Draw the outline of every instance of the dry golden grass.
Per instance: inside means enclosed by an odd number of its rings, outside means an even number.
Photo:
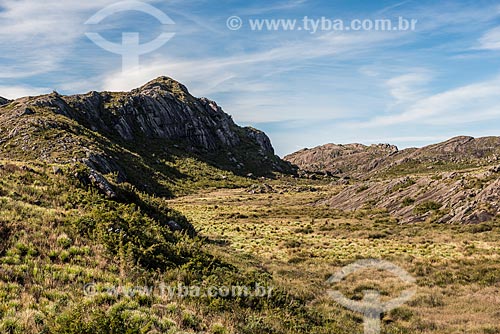
[[[280,180],[270,184],[277,191],[253,195],[245,189],[221,190],[170,200],[170,205],[191,219],[199,233],[213,241],[212,247],[221,253],[253,258],[273,274],[275,280],[295,293],[313,296],[312,304],[320,312],[338,313],[339,305],[325,297],[325,280],[340,268],[359,259],[372,258],[389,260],[403,268],[417,279],[417,294],[407,305],[384,315],[384,330],[391,333],[500,333],[500,226],[497,221],[489,223],[490,227],[483,232],[471,226],[443,225],[424,223],[405,225],[399,224],[382,210],[368,210],[353,212],[343,212],[314,204],[338,191],[338,186],[325,185],[320,182],[308,181],[313,191],[302,190],[293,180]],[[388,298],[403,287],[386,276],[365,273],[346,280],[339,289],[354,298],[362,298],[361,288],[372,287],[381,290]],[[360,319],[358,314],[351,315]]]

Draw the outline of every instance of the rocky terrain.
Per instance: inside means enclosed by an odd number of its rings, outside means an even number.
[[[371,208],[384,208],[401,222],[406,223],[411,223],[428,221],[442,223],[480,223],[491,220],[500,214],[500,179],[497,168],[493,168],[489,171],[453,172],[449,173],[399,177],[392,179],[364,182],[346,187],[342,191],[331,198],[320,202],[342,210],[355,210]]]
[[[456,137],[444,142],[417,149],[398,150],[395,146],[385,144],[366,146],[358,144],[340,145],[329,144],[308,150],[302,150],[284,158],[302,168],[303,173],[322,173],[343,176],[342,183],[351,183],[329,199],[320,202],[341,210],[357,210],[369,208],[381,208],[386,210],[402,222],[417,222],[430,221],[442,223],[479,223],[488,221],[500,214],[499,169],[496,165],[500,156],[500,137],[473,138],[469,137]]]
[[[7,99],[0,96],[0,105],[2,105],[6,104],[10,102],[11,101]]]
[[[345,176],[358,179],[370,179],[377,175],[390,174],[403,174],[422,171],[426,169],[447,170],[459,170],[472,167],[487,166],[500,160],[500,137],[491,137],[477,138],[462,136],[450,139],[444,142],[420,148],[412,148],[400,150],[395,145],[382,144],[367,146],[360,144],[350,144],[344,145],[328,144],[310,149],[306,149],[287,155],[284,159],[296,165],[305,172],[320,173],[330,173],[334,175]]]
[[[64,96],[56,92],[42,96],[21,98],[14,101],[3,100],[0,110],[0,151],[3,158],[18,160],[29,160],[63,164],[83,163],[99,174],[116,174],[118,182],[127,181],[144,190],[166,194],[157,187],[162,181],[194,177],[198,171],[194,168],[182,171],[174,165],[181,160],[192,159],[239,175],[271,175],[275,172],[293,172],[292,166],[275,155],[269,138],[261,131],[248,127],[239,127],[216,103],[205,98],[194,98],[185,86],[167,77],[160,77],[131,92],[118,93],[112,92],[92,92],[80,95]]]
[[[345,145],[327,144],[311,149],[304,149],[286,156],[284,159],[296,165],[305,172],[326,173],[331,175],[354,176],[352,175],[361,176],[375,169],[390,156],[398,152],[398,148],[396,146],[385,144],[367,146],[360,144],[349,144]]]

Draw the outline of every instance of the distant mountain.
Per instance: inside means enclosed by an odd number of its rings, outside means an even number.
[[[80,95],[64,96],[55,92],[48,95],[21,98],[0,107],[0,152],[3,158],[21,161],[32,160],[63,164],[82,162],[101,174],[115,173],[119,181],[128,181],[141,189],[150,191],[154,188],[166,188],[160,185],[180,179],[198,179],[202,168],[197,162],[202,162],[214,168],[205,178],[219,178],[217,170],[225,170],[240,175],[271,175],[275,172],[293,172],[292,166],[275,155],[269,138],[261,131],[248,127],[240,127],[213,101],[203,98],[194,98],[184,85],[168,77],[160,77],[131,92],[92,92]]]
[[[329,198],[320,202],[342,210],[360,210],[374,208],[385,209],[400,221],[409,223],[427,221],[443,223],[479,223],[491,220],[500,215],[500,165],[500,137],[475,138],[462,136],[453,138],[447,141],[417,149],[413,148],[399,151],[395,146],[385,144],[368,146],[358,144],[340,145],[329,144],[311,149],[301,150],[284,158],[299,166],[302,174],[334,174],[345,179],[338,183],[345,185]]]
[[[500,137],[491,137],[477,138],[462,136],[453,138],[444,142],[420,148],[412,148],[400,150],[395,146],[387,144],[382,144],[367,146],[359,144],[352,144],[342,145],[328,144],[310,149],[305,149],[286,156],[284,159],[296,165],[305,172],[324,173],[330,173],[341,176],[348,176],[360,179],[365,179],[382,174],[399,174],[414,173],[433,169],[440,170],[459,170],[471,167],[488,165],[500,160]]]
[[[450,139],[444,142],[427,146],[417,149],[409,149],[403,150],[390,157],[384,166],[386,172],[417,172],[425,169],[448,170],[458,170],[480,166],[487,166],[500,160],[500,137],[489,137],[475,138],[467,136],[458,136]]]
[[[284,157],[284,159],[298,166],[301,170],[309,172],[327,173],[335,175],[361,175],[374,169],[381,163],[390,156],[398,152],[398,148],[396,146],[385,144],[367,146],[360,144],[349,144],[345,145],[329,144],[314,148],[302,150],[291,154]]]

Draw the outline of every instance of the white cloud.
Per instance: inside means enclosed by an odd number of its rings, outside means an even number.
[[[191,93],[196,96],[210,96],[214,94],[227,93],[226,97],[222,101],[218,99],[218,103],[239,122],[250,124],[307,118],[312,119],[339,116],[346,113],[346,110],[336,110],[332,107],[318,106],[312,101],[308,101],[297,95],[292,94],[287,95],[274,83],[250,79],[246,73],[237,72],[240,69],[225,68],[218,65],[206,63],[188,63],[182,62],[178,63],[166,62],[167,66],[160,62],[154,66],[145,67],[139,70],[119,74],[105,78],[103,89],[113,91],[126,91],[140,86],[153,78],[166,74],[187,85]],[[308,109],[307,115],[303,116],[306,109]]]
[[[500,50],[500,26],[495,28],[488,31],[480,38],[479,43],[478,49],[491,50]]]
[[[9,99],[14,99],[26,96],[35,96],[50,93],[52,89],[40,87],[18,86],[0,86],[0,96]]]
[[[491,106],[496,106],[500,105],[500,78],[496,78],[488,81],[467,85],[436,94],[420,99],[405,110],[395,115],[382,116],[376,117],[369,121],[358,124],[355,126],[376,127],[393,125],[411,122],[422,124],[454,124],[477,120],[494,119],[500,118],[500,108]]]
[[[58,69],[61,61],[74,55],[72,51],[77,41],[84,38],[84,33],[87,28],[84,23],[94,12],[108,5],[116,2],[116,0],[99,0],[87,1],[71,0],[67,1],[53,0],[38,1],[28,0],[0,0],[0,21],[2,25],[0,32],[1,57],[3,63],[0,67],[0,78],[18,78],[29,77]]]
[[[263,51],[192,60],[182,60],[166,57],[158,57],[148,60],[147,64],[138,69],[105,75],[101,89],[113,91],[127,91],[140,86],[150,80],[162,75],[167,75],[187,85],[192,93],[197,96],[209,96],[226,93],[226,97],[222,101],[229,112],[240,122],[270,122],[301,119],[305,117],[311,119],[336,118],[349,113],[347,109],[333,102],[322,101],[321,104],[305,92],[293,93],[294,89],[289,82],[279,80],[284,74],[291,73],[306,62],[324,57],[348,59],[352,54],[361,55],[369,55],[374,49],[394,40],[404,39],[404,34],[374,32],[372,33],[339,33],[308,37],[300,41],[275,46]],[[345,88],[347,83],[337,83]],[[309,80],[306,76],[300,80]],[[303,115],[307,109],[307,116]]]
[[[358,54],[367,54],[375,48],[396,40],[405,40],[406,33],[378,32],[340,33],[336,32],[324,34],[316,37],[310,36],[299,41],[284,43],[278,46],[272,41],[272,46],[263,51],[208,58],[199,58],[195,60],[181,60],[164,57],[151,60],[148,65],[143,66],[138,70],[133,70],[126,73],[112,73],[105,79],[105,88],[111,90],[128,90],[157,76],[167,73],[180,74],[176,77],[185,77],[189,82],[196,78],[200,81],[206,81],[208,86],[213,86],[212,80],[220,80],[220,77],[243,77],[250,74],[253,78],[260,74],[268,74],[279,70],[292,71],[290,64],[297,63],[312,59],[324,57],[336,57],[347,56],[354,53]]]
[[[389,79],[386,84],[392,97],[394,97],[395,101],[393,107],[398,105],[417,101],[417,100],[423,96],[425,90],[424,89],[425,84],[429,82],[431,78],[430,72],[422,71],[421,72],[409,73],[405,74]]]

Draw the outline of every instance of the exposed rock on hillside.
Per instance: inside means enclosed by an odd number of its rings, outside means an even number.
[[[249,173],[267,175],[276,171],[287,172],[292,171],[291,165],[275,156],[270,140],[264,133],[256,129],[239,127],[216,103],[205,98],[194,98],[185,86],[167,77],[160,77],[137,89],[125,93],[97,92],[71,96],[63,96],[57,93],[35,97],[20,98],[0,108],[0,149],[3,155],[14,159],[20,157],[62,163],[82,161],[103,174],[118,173],[120,177],[125,178],[125,169],[132,160],[152,158],[153,162],[159,162],[159,155],[182,155],[186,154],[209,163],[219,168],[230,170],[242,175]]]
[[[10,102],[11,101],[7,99],[0,96],[0,105],[2,105],[6,104]]]
[[[461,136],[450,139],[444,142],[416,149],[413,148],[400,151],[387,159],[376,172],[405,174],[424,171],[428,169],[447,171],[458,170],[481,166],[487,166],[496,163],[500,158],[500,137],[489,137],[477,138]]]
[[[366,208],[384,208],[404,223],[420,222],[429,220],[441,223],[478,223],[490,220],[500,213],[500,179],[494,171],[476,171],[472,172],[458,173],[454,172],[437,175],[425,175],[410,177],[401,177],[392,179],[361,183],[347,187],[342,191],[324,203],[343,210],[356,210]]]
[[[420,172],[433,169],[438,170],[459,170],[472,167],[487,166],[500,160],[500,137],[491,137],[477,138],[461,136],[453,138],[445,142],[424,147],[399,150],[395,146],[384,144],[366,146],[359,144],[338,145],[328,144],[311,149],[305,149],[286,156],[284,159],[296,165],[302,170],[316,172],[328,172],[361,179],[368,179],[378,175],[403,174]]]
[[[162,77],[148,83],[140,88],[128,93],[92,92],[83,95],[63,96],[56,93],[39,97],[16,100],[16,110],[31,108],[43,108],[48,109],[57,114],[61,114],[75,120],[92,130],[128,141],[147,139],[163,139],[185,144],[194,148],[209,151],[214,151],[223,147],[235,147],[248,140],[257,145],[263,155],[275,155],[269,140],[265,134],[255,129],[238,127],[232,120],[215,102],[204,98],[198,99],[194,98],[183,85],[167,77]]]
[[[385,144],[367,146],[360,144],[349,144],[345,145],[327,144],[311,149],[305,149],[286,156],[284,159],[296,165],[301,169],[308,172],[313,172],[330,173],[336,175],[353,175],[360,176],[375,169],[389,157],[399,151],[396,146]]]
[[[500,167],[486,167],[497,164],[500,156],[500,137],[473,138],[469,137],[456,137],[447,141],[417,149],[413,148],[398,151],[396,147],[388,145],[378,145],[366,146],[358,144],[342,145],[329,144],[308,150],[302,150],[284,158],[297,165],[303,170],[319,173],[335,173],[354,180],[350,186],[345,186],[340,192],[324,202],[335,208],[346,210],[357,210],[365,208],[382,208],[387,210],[402,222],[416,222],[429,220],[444,223],[478,223],[490,220],[500,214],[500,194],[498,190],[500,185]],[[343,184],[339,180],[335,184]]]

